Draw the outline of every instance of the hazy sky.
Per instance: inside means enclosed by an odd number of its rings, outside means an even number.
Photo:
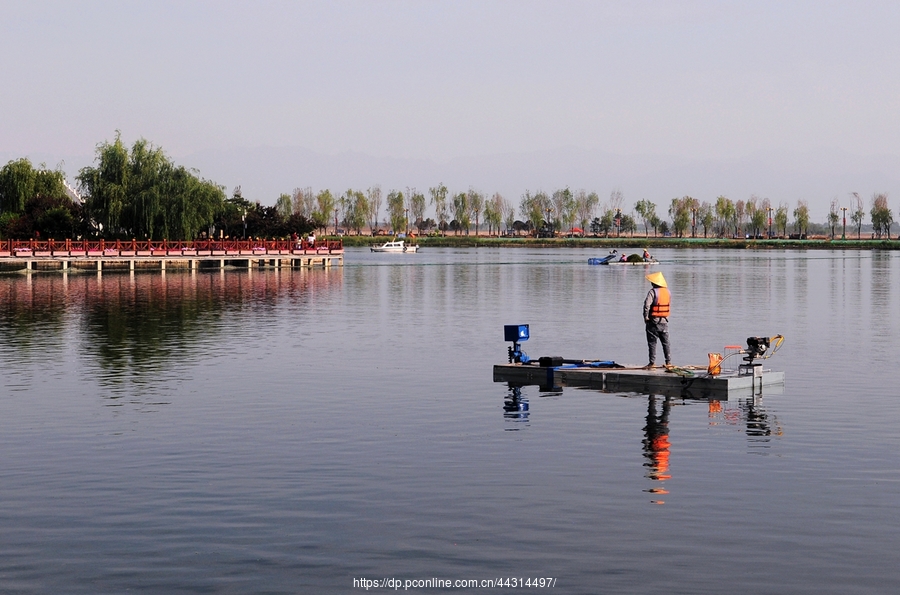
[[[732,159],[760,153],[802,152],[837,149],[858,156],[879,156],[900,164],[900,15],[899,2],[726,2],[595,2],[339,1],[303,2],[171,1],[135,2],[0,0],[0,66],[0,157],[45,156],[92,155],[94,146],[120,130],[127,144],[142,136],[160,146],[174,159],[201,151],[253,147],[301,147],[324,153],[356,151],[375,156],[444,160],[460,157],[566,148],[601,150],[624,155],[651,154],[700,159]]]

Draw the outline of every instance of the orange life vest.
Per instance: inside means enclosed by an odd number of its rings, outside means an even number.
[[[670,313],[670,294],[668,289],[663,287],[656,287],[653,289],[654,293],[654,299],[650,309],[649,315],[652,317],[661,318],[667,318]]]

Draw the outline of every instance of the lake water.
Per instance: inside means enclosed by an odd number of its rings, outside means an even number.
[[[671,327],[675,364],[706,364],[708,353],[759,335],[785,334],[784,346],[766,365],[786,372],[785,388],[720,402],[570,389],[550,393],[526,386],[519,401],[492,379],[492,365],[506,361],[503,324],[530,324],[529,354],[647,363],[640,307],[649,287],[643,267],[588,267],[594,249],[429,249],[412,256],[348,250],[343,269],[3,275],[0,281],[0,589],[4,593],[364,593],[362,580],[425,580],[555,579],[554,593],[884,593],[900,591],[897,518],[900,501],[900,358],[900,252],[659,250],[656,256],[673,292]],[[508,593],[506,587],[445,589],[453,592]]]

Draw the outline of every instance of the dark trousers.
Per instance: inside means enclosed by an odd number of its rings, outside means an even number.
[[[668,329],[668,324],[666,318],[651,318],[645,324],[649,355],[649,363],[654,365],[656,357],[656,347],[657,339],[661,343],[664,356],[667,364],[671,363],[669,338]]]

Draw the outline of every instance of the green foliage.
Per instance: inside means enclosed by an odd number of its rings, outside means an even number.
[[[707,202],[703,202],[700,206],[697,212],[698,221],[703,228],[703,233],[705,239],[708,235],[708,232],[714,225],[715,218],[713,206]]]
[[[595,192],[587,193],[582,189],[575,194],[575,214],[582,230],[587,229],[589,221],[593,218],[595,212],[599,204],[599,197]]]
[[[873,196],[872,203],[872,208],[870,212],[871,219],[876,238],[880,238],[885,237],[890,240],[890,228],[893,222],[893,216],[891,211],[888,206],[888,198],[886,193],[877,193]]]
[[[836,198],[831,201],[829,212],[827,216],[827,221],[831,229],[831,238],[834,239],[835,237],[835,229],[837,225],[840,221],[839,208],[839,204]]]
[[[575,197],[568,187],[556,190],[551,197],[551,201],[553,209],[556,229],[569,229],[574,221],[576,204]]]
[[[316,196],[316,207],[312,214],[312,220],[316,227],[321,229],[325,232],[329,223],[334,215],[335,207],[335,200],[330,190],[325,189],[319,192]]]
[[[157,239],[192,239],[210,227],[224,208],[224,189],[207,180],[199,179],[194,172],[171,162],[160,148],[143,139],[136,141],[130,150],[122,143],[119,132],[112,143],[103,142],[97,148],[96,167],[84,167],[77,178],[85,196],[85,210],[103,237],[125,237]]]
[[[348,227],[357,231],[357,235],[361,234],[362,227],[366,226],[367,217],[369,210],[368,200],[365,194],[361,191],[347,190],[343,197],[343,201],[345,205],[345,214],[344,219],[345,223]]]
[[[386,200],[389,218],[391,227],[395,234],[405,229],[406,224],[405,205],[404,194],[400,191],[392,190],[388,195]]]
[[[446,229],[448,218],[448,207],[447,203],[448,189],[442,182],[437,186],[429,189],[431,205],[434,204],[436,216],[438,220],[438,228],[442,230]]]
[[[43,167],[35,169],[27,158],[16,160],[8,162],[0,171],[0,212],[21,214],[25,211],[27,202],[35,196],[55,198],[66,198],[66,194],[64,182],[64,176],[61,171],[49,170]]]
[[[783,236],[787,234],[788,218],[788,206],[781,204],[777,209],[775,213],[775,222],[776,230],[781,229],[781,235]]]
[[[412,222],[418,227],[422,226],[424,222],[425,211],[427,204],[425,196],[414,188],[408,190],[407,196],[409,213]]]
[[[656,204],[648,200],[643,199],[635,203],[635,210],[642,218],[645,230],[645,235],[648,235],[648,226],[652,218],[655,214]]]
[[[526,221],[530,222],[533,229],[539,229],[543,221],[549,223],[548,209],[552,212],[549,196],[545,193],[540,191],[532,195],[530,191],[526,191],[521,200],[519,208],[522,216]]]
[[[493,233],[495,228],[499,234],[501,222],[503,218],[506,207],[506,202],[503,196],[496,192],[486,203],[484,209],[484,219],[489,227],[489,233]]]
[[[714,207],[717,220],[718,232],[720,236],[728,235],[728,231],[735,217],[735,205],[731,200],[724,196],[718,196]]]
[[[803,200],[798,200],[797,206],[793,211],[795,226],[799,235],[803,235],[808,233],[809,219],[809,211],[807,202]]]
[[[457,234],[461,229],[465,229],[467,236],[469,231],[470,221],[470,212],[469,195],[465,192],[456,194],[453,198],[453,210],[455,226],[454,230]]]
[[[282,193],[276,201],[276,210],[281,218],[287,220],[293,212],[293,207],[291,195],[284,193]]]
[[[476,234],[477,234],[480,220],[480,217],[484,210],[485,196],[471,188],[467,194],[468,210],[467,214],[471,217],[473,213],[475,217]],[[467,217],[466,223],[467,233],[468,231],[468,223],[469,219]]]
[[[692,210],[697,201],[691,197],[686,196],[679,199],[677,198],[672,199],[669,210],[669,215],[672,217],[673,225],[676,237],[683,237],[685,232],[691,223]]]

